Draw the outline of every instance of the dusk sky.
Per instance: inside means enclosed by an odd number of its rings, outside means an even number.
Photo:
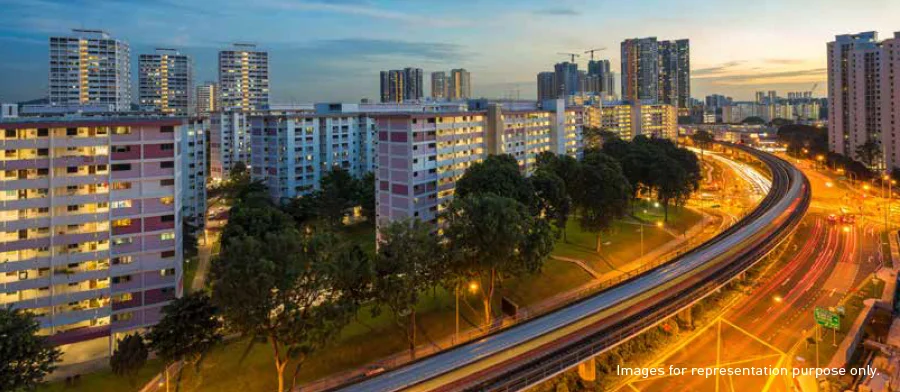
[[[216,51],[235,41],[252,41],[270,52],[270,80],[272,102],[357,101],[362,98],[378,99],[378,70],[413,66],[425,69],[427,86],[429,72],[461,67],[471,71],[474,96],[535,98],[535,75],[566,59],[557,52],[582,52],[587,49],[607,47],[596,56],[609,59],[615,72],[619,72],[620,42],[627,38],[655,36],[661,39],[691,39],[692,96],[699,98],[715,92],[749,100],[755,90],[806,91],[819,81],[816,95],[825,96],[825,44],[839,34],[875,30],[884,40],[900,29],[900,0],[696,1],[598,1],[576,0],[538,1],[461,0],[451,1],[400,0],[393,1],[343,0],[319,1],[263,0],[176,1],[124,0],[106,1],[80,0],[0,0],[0,102],[16,101],[46,97],[49,35],[67,35],[71,28],[103,29],[131,44],[133,64],[140,53],[150,53],[154,47],[174,47],[194,57],[196,82],[216,79]],[[586,69],[587,55],[581,55],[579,69]]]

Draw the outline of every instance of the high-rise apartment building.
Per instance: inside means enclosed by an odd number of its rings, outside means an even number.
[[[882,145],[885,160],[885,167],[891,170],[900,166],[900,32],[895,32],[893,38],[882,41],[882,50],[880,88],[882,97],[881,114],[882,134],[883,132]]]
[[[602,95],[615,95],[614,84],[614,74],[611,69],[609,60],[602,59],[604,60],[591,60],[588,64],[588,76],[595,76],[599,79],[596,82],[598,85],[595,93]]]
[[[339,110],[332,114],[326,110],[321,110],[316,113],[266,112],[251,116],[249,120],[252,134],[252,179],[264,182],[274,200],[299,197],[319,188],[321,177],[332,168],[340,168],[357,177],[374,170],[375,132],[374,118],[366,114],[357,112],[343,113]]]
[[[857,34],[838,35],[833,42],[827,44],[828,71],[829,141],[831,151],[856,159],[856,148],[869,140],[882,141],[882,119],[881,111],[883,107],[881,86],[883,51],[876,32],[865,32]],[[881,167],[883,162],[880,158],[873,166]]]
[[[219,92],[218,91],[218,87],[216,83],[211,81],[208,81],[201,84],[196,87],[196,114],[208,114],[218,110],[217,100]]]
[[[207,157],[206,140],[210,127],[210,117],[196,117],[185,120],[179,130],[181,137],[179,152],[181,159],[181,182],[182,218],[184,222],[194,227],[201,228],[205,226],[207,201],[206,185],[207,175]]]
[[[448,99],[448,81],[447,77],[446,72],[442,71],[436,72],[431,72],[431,98],[437,100]]]
[[[555,64],[554,68],[557,91],[557,97],[566,97],[575,95],[579,93],[579,75],[577,63],[563,62]]]
[[[376,220],[379,225],[398,219],[416,218],[438,225],[438,217],[452,199],[456,183],[468,167],[482,160],[489,154],[511,154],[516,158],[523,173],[529,173],[533,168],[537,154],[546,151],[578,157],[581,150],[582,113],[576,108],[564,108],[563,99],[540,110],[533,101],[530,108],[503,109],[507,102],[487,103],[487,110],[451,112],[417,113],[393,113],[376,116],[378,142],[377,147],[376,182],[377,189],[376,208]]]
[[[471,80],[470,73],[464,69],[454,69],[450,71],[450,77],[448,81],[448,98],[451,100],[463,100],[471,98]]]
[[[175,49],[156,48],[156,53],[150,54],[141,54],[138,61],[139,77],[139,104],[141,108],[164,113],[173,113],[181,115],[186,115],[194,110],[192,97],[193,83],[193,64],[189,56],[181,54]]]
[[[556,79],[556,74],[553,72],[542,72],[537,75],[537,89],[538,101],[542,101],[551,99],[555,99],[558,97],[558,93]]]
[[[643,135],[649,137],[659,137],[673,140],[677,139],[678,125],[678,111],[673,105],[661,104],[633,104],[626,102],[614,102],[609,104],[604,104],[600,109],[600,127],[615,133],[622,139],[629,140],[636,136]]]
[[[381,103],[394,102],[400,103],[406,101],[415,101],[420,100],[424,97],[423,88],[423,73],[422,69],[409,67],[402,70],[397,70],[381,71],[380,76]]]
[[[116,111],[126,111],[131,109],[132,98],[131,85],[130,49],[127,43],[110,37],[108,33],[98,30],[72,29],[73,35],[49,37],[49,101],[52,106],[104,106]]]
[[[257,49],[255,44],[235,43],[231,49],[220,51],[218,57],[218,76],[219,98],[218,102],[220,110],[229,110],[252,111],[262,109],[269,104],[269,76],[268,53]]]
[[[690,61],[689,40],[663,41],[657,41],[656,37],[636,39],[629,39],[622,42],[621,49],[622,99],[632,102],[656,103],[673,105],[680,109],[690,109]]]
[[[17,119],[0,123],[0,149],[7,151],[0,160],[2,191],[0,200],[0,305],[29,310],[38,316],[41,334],[49,335],[52,342],[58,345],[85,343],[78,355],[109,355],[117,338],[154,324],[160,319],[162,307],[182,293],[182,157],[185,152],[178,147],[182,143],[184,119],[175,117],[107,118]]]
[[[659,93],[660,99],[659,103],[672,105],[679,109],[685,109],[690,108],[690,58],[689,39],[670,41],[659,41],[659,48]]]
[[[220,181],[226,179],[236,164],[240,162],[249,167],[251,150],[251,142],[248,118],[248,112],[236,111],[221,111],[210,114],[209,169],[209,178],[215,181]]]

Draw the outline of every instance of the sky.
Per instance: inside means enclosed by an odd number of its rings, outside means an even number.
[[[0,0],[0,102],[13,102],[46,97],[48,67],[48,36],[68,34],[71,28],[102,29],[130,44],[133,64],[140,53],[151,53],[155,47],[177,48],[195,59],[195,81],[215,80],[217,51],[236,41],[253,42],[269,52],[271,100],[276,103],[301,103],[331,101],[355,102],[362,98],[378,99],[379,70],[418,67],[424,69],[427,95],[430,72],[462,68],[470,70],[474,97],[536,99],[536,74],[568,58],[560,53],[606,47],[594,56],[611,60],[615,73],[620,69],[620,44],[623,39],[654,36],[661,40],[690,39],[693,98],[717,93],[748,101],[757,90],[806,91],[818,83],[815,96],[826,95],[826,43],[839,34],[876,30],[882,40],[900,30],[900,0],[781,0],[721,1],[577,0],[215,0]],[[581,54],[578,69],[586,69],[588,54]]]

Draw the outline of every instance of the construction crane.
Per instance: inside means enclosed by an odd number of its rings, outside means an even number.
[[[608,49],[605,47],[601,47],[603,48],[599,48],[588,50],[584,52],[585,54],[590,53],[591,61],[595,60],[594,59],[594,52],[598,51],[602,51]]]
[[[575,63],[575,57],[580,57],[580,55],[581,54],[560,52],[556,54],[570,56],[571,58],[571,62],[574,63]]]
[[[811,97],[813,93],[814,93],[818,86],[818,82],[817,82],[815,83],[814,83],[810,91],[810,92]]]

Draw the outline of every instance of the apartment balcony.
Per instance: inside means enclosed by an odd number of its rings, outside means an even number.
[[[81,137],[57,137],[54,141],[54,147],[58,148],[63,147],[80,147],[103,146],[108,144],[108,137],[104,134],[103,136]]]
[[[10,281],[0,283],[0,288],[5,293],[22,291],[41,288],[42,287],[48,287],[50,284],[50,273],[45,273],[41,274],[33,273],[31,274],[35,276],[30,276],[26,279],[20,280],[16,277],[2,277]]]
[[[109,220],[108,209],[98,210],[94,212],[82,213],[72,213],[65,215],[58,215],[54,217],[53,225],[70,225],[83,224],[97,222],[104,222]]]
[[[42,328],[58,327],[107,317],[111,316],[111,310],[109,306],[101,306],[96,308],[86,309],[82,309],[65,311],[50,315],[37,318],[41,323]]]
[[[78,271],[77,269],[73,270],[64,269],[58,270],[54,270],[53,279],[53,284],[65,284],[82,282],[95,279],[100,280],[108,278],[110,274],[109,270],[105,268],[87,271],[85,270]]]
[[[50,247],[50,239],[49,236],[44,238],[25,239],[0,242],[0,253],[4,252],[15,251],[37,248],[46,247]]]
[[[109,336],[110,334],[110,325],[101,325],[99,326],[85,327],[73,329],[51,335],[47,338],[53,345],[61,345],[74,343]]]
[[[18,218],[20,219],[0,222],[0,232],[9,232],[38,227],[46,227],[50,226],[50,218],[47,216],[35,217],[31,217],[27,214],[20,213]]]
[[[35,253],[34,257],[19,260],[2,262],[4,261],[0,259],[0,275],[2,275],[11,272],[27,270],[37,270],[43,268],[49,268],[51,265],[51,259],[48,251],[41,256],[36,252],[31,253]]]
[[[109,250],[107,246],[106,248],[83,252],[78,251],[74,251],[66,253],[60,253],[52,257],[52,265],[58,266],[78,263],[95,260],[105,259],[109,257]]]
[[[46,137],[36,138],[18,139],[0,139],[0,150],[25,149],[50,148],[49,138]]]
[[[106,172],[103,173],[79,175],[66,175],[53,178],[50,182],[51,187],[63,187],[73,185],[83,185],[107,183],[109,178]],[[46,181],[42,184],[46,185]],[[38,187],[36,183],[34,187]]]
[[[71,156],[57,157],[52,160],[52,166],[56,168],[63,167],[95,165],[105,165],[109,163],[109,157],[105,155],[93,156],[88,156],[81,155],[77,156]]]
[[[79,289],[70,289],[67,287],[59,292],[55,292],[51,298],[50,302],[50,306],[57,306],[66,305],[72,302],[78,302],[101,297],[109,297],[111,293],[107,284],[97,285],[97,288],[81,290]]]
[[[50,206],[50,197],[34,197],[30,198],[13,200],[0,201],[0,209],[5,210],[11,210],[32,209]],[[0,185],[5,185],[1,181]],[[42,187],[46,187],[45,183]]]
[[[108,188],[105,192],[103,191],[94,192],[82,191],[57,193],[50,199],[54,205],[74,205],[89,204],[101,202],[105,202],[109,200]]]

